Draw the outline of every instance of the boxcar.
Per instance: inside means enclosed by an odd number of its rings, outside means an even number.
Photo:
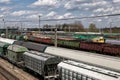
[[[115,71],[106,70],[102,68],[97,67],[82,63],[68,60],[69,61],[65,61],[58,64],[58,69],[61,80],[119,80],[120,78],[120,73],[114,72]]]
[[[8,51],[7,55],[6,55],[8,59],[10,62],[18,64],[19,62],[23,61],[23,53],[26,51],[28,51],[28,49],[24,47],[17,45],[11,45],[7,48],[8,50]]]
[[[62,60],[58,58],[57,57],[42,53],[34,51],[27,51],[29,52],[25,52],[24,55],[24,59],[25,67],[32,70],[40,75],[41,75],[46,79],[53,78],[57,78],[58,74],[57,69],[57,64]]]
[[[7,49],[7,47],[10,45],[8,43],[0,42],[0,56],[4,58],[6,57]]]

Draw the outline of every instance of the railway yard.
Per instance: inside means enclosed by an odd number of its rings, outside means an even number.
[[[69,34],[62,36],[60,36],[64,34],[59,33],[58,36],[57,40],[57,44],[58,48],[53,46],[55,41],[54,36],[55,35],[45,35],[37,36],[33,35],[23,36],[16,34],[16,37],[13,33],[12,37],[11,34],[6,38],[0,37],[0,57],[1,55],[0,64],[0,75],[2,80],[57,80],[86,80],[119,80],[120,78],[120,61],[119,57],[120,53],[119,40],[111,39],[109,39],[111,35],[109,36],[108,34],[107,39],[99,34],[91,34],[91,38],[90,35],[79,34],[81,35],[76,37],[83,37],[84,35],[84,39],[79,38],[75,38],[76,36],[72,37],[66,36]],[[65,48],[60,48],[63,47]]]
[[[120,80],[120,5],[120,0],[0,0],[0,80]]]

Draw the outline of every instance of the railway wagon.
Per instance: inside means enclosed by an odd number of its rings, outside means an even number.
[[[108,54],[114,56],[120,56],[120,46],[118,45],[113,45],[109,44],[106,46],[104,46],[103,53]]]
[[[10,45],[7,49],[8,51],[6,55],[7,59],[11,62],[16,64],[20,64],[18,63],[23,61],[23,53],[26,51],[28,51],[28,49],[24,47],[17,45]]]
[[[98,43],[86,42],[80,42],[80,49],[91,51],[102,52],[104,45],[105,44]]]
[[[0,56],[4,58],[6,58],[7,48],[9,45],[8,43],[0,42]]]
[[[119,40],[115,40],[107,39],[106,38],[105,43],[115,45],[120,45],[120,41]]]
[[[106,46],[104,46],[103,53],[110,54],[108,55],[120,56],[120,41],[119,40],[115,40],[107,39],[105,41]]]
[[[24,35],[16,35],[15,39],[18,40],[24,40]]]
[[[14,34],[12,35],[12,39],[16,39],[16,36],[18,35]]]
[[[2,38],[0,36],[0,41],[3,42],[10,44],[13,44],[15,42],[13,41],[17,41],[12,39]]]
[[[52,41],[50,37],[39,37],[29,36],[28,39],[29,40],[31,41],[43,43],[50,44],[52,43]]]
[[[63,42],[65,43],[63,45],[67,47],[74,48],[79,48],[80,42],[75,40],[67,40],[69,41],[64,40]]]
[[[16,41],[12,44],[14,44],[26,47],[27,49],[41,52],[44,52],[47,46],[47,45],[42,44],[38,43],[30,42],[18,41]]]
[[[70,48],[74,48],[79,49],[80,41],[70,38],[59,38],[57,41],[58,46],[66,47]],[[53,39],[52,42],[53,43],[56,41]]]
[[[8,37],[10,39],[12,39],[12,34],[9,34]]]
[[[27,51],[29,52],[25,52],[24,55],[24,61],[25,67],[31,70],[32,70],[40,75],[41,75],[45,78],[43,79],[48,79],[48,80],[52,78],[57,78],[58,76],[57,64],[61,61],[61,59],[57,57],[46,54],[44,54],[40,52],[32,51]]]
[[[68,60],[69,61],[64,61],[58,64],[58,67],[59,75],[61,79],[62,80],[119,80],[120,78],[120,73],[119,73],[112,71],[97,67],[82,63]]]

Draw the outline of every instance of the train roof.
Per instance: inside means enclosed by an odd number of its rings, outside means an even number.
[[[44,52],[45,48],[46,50],[47,45],[42,44],[38,43],[30,42],[23,42],[25,43],[21,46],[23,46],[31,50],[42,52]]]
[[[0,40],[0,47],[5,47],[9,46],[9,44],[4,42],[1,42]]]
[[[113,40],[107,39],[106,38],[105,43],[116,45],[120,45],[120,40]]]
[[[24,41],[14,41],[13,45],[14,44],[22,46],[24,43]]]
[[[12,44],[14,44],[26,47],[27,48],[30,50],[39,51],[40,52],[44,52],[45,48],[46,50],[47,45],[42,44],[38,43],[30,42],[18,41],[16,41]]]
[[[58,56],[72,60],[78,61],[90,64],[101,67],[108,69],[114,70],[120,72],[120,58],[113,57],[99,54],[97,54],[89,52],[74,50],[73,50],[62,48],[60,48],[56,47],[58,48],[54,47],[50,46],[51,47],[47,47],[45,51],[45,53],[47,53],[53,55]]]
[[[29,50],[25,47],[17,45],[10,45],[7,49],[15,52],[19,52],[18,53],[27,51]]]
[[[15,42],[13,41],[17,41],[12,39],[2,38],[0,36],[0,41],[3,42],[7,43],[12,44]]]
[[[58,64],[58,67],[62,67],[62,69],[69,70],[70,70],[77,73],[88,76],[94,78],[98,80],[119,80],[120,78],[120,73],[115,72],[108,70],[107,70],[93,66],[82,63],[77,62],[68,60],[69,61],[65,61]]]
[[[35,58],[35,59],[45,62],[45,64],[51,64],[60,62],[61,60],[55,56],[49,55],[50,54],[45,54],[40,52],[34,51],[27,51],[29,52],[25,52],[24,55]]]

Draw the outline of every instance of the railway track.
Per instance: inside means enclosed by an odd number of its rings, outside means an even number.
[[[0,74],[7,80],[19,80],[19,78],[18,78],[14,75],[12,74],[4,68],[1,66],[0,67]]]
[[[3,76],[5,79],[2,79],[2,80],[39,80],[36,78],[28,73],[22,70],[22,69],[17,68],[16,66],[13,65],[7,61],[5,60],[0,58],[0,76]],[[10,78],[9,76],[12,76],[13,75],[13,77],[14,77],[14,74],[18,79],[14,79],[14,78],[12,78],[12,77]],[[8,72],[6,72],[6,69]],[[0,77],[0,80],[1,80],[1,77]],[[4,68],[3,70],[2,68]],[[9,74],[10,72],[11,74]],[[6,76],[6,75],[8,75]],[[5,69],[5,70],[4,70]],[[4,71],[5,71],[5,72]],[[7,78],[8,77],[8,78]]]

